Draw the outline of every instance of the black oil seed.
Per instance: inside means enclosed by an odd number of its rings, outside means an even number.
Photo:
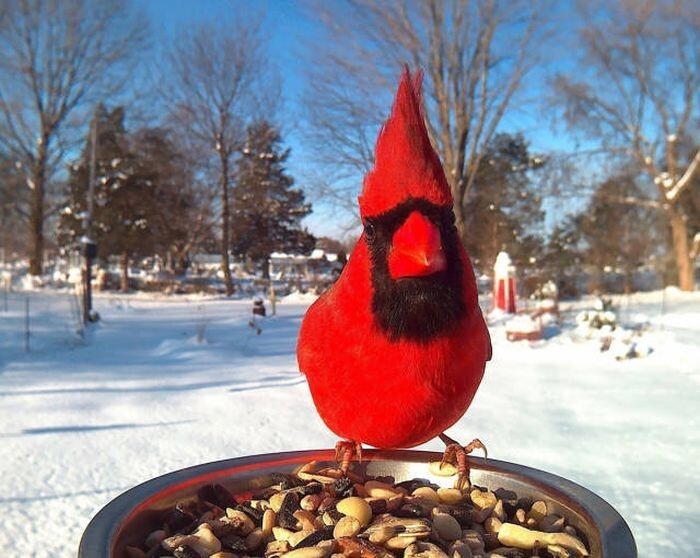
[[[320,493],[323,489],[323,485],[317,481],[313,481],[308,484],[302,487],[303,491],[302,490],[303,495],[308,495]]]
[[[243,512],[253,521],[256,526],[261,526],[263,514],[264,512],[259,510],[252,507],[249,502],[245,502],[235,506],[235,509]]]
[[[345,477],[336,480],[333,484],[333,489],[334,489],[336,498],[340,499],[356,495],[354,484],[349,478]]]
[[[236,535],[231,534],[223,537],[220,540],[222,547],[231,550],[235,553],[247,553],[247,549],[245,544],[245,540],[241,537]]]
[[[312,533],[300,541],[294,548],[301,548],[313,546],[324,540],[329,540],[333,539],[333,527],[326,527]]]
[[[177,548],[173,551],[175,558],[202,558],[199,553],[198,553],[190,547],[186,545],[184,545]]]
[[[396,517],[415,518],[426,517],[425,511],[423,507],[417,504],[412,503],[408,503],[401,506],[395,513]]]

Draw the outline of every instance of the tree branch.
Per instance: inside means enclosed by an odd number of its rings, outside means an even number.
[[[681,178],[677,180],[673,186],[665,192],[665,198],[671,203],[676,202],[681,193],[687,188],[688,188],[700,165],[700,150],[698,150],[693,159],[684,173]]]

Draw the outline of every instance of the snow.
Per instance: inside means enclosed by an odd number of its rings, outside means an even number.
[[[510,256],[505,252],[503,251],[498,253],[494,267],[494,270],[496,278],[501,278],[514,277],[515,269],[512,263]]]
[[[304,303],[311,304],[319,297],[311,292],[303,293],[296,291],[282,298],[283,302],[292,303]]]
[[[296,254],[290,254],[279,252],[272,252],[270,255],[270,259],[274,261],[275,260],[294,260],[305,261],[309,258],[307,256]]]
[[[325,254],[324,250],[316,248],[316,249],[312,250],[311,255],[310,253],[309,259],[319,259],[323,258]]]
[[[96,295],[95,306],[103,319],[82,340],[77,334],[76,298],[68,293],[9,293],[7,312],[0,292],[0,435],[4,457],[0,462],[0,500],[3,510],[0,545],[5,556],[74,557],[83,530],[93,515],[108,501],[135,484],[179,468],[229,457],[286,450],[330,447],[337,441],[316,415],[303,377],[297,372],[294,352],[299,323],[313,296],[291,295],[277,302],[277,316],[258,321],[264,331],[258,336],[248,325],[253,302],[210,297],[171,297]],[[481,387],[469,411],[448,433],[464,443],[477,436],[487,444],[490,456],[550,471],[590,488],[614,505],[632,527],[641,557],[697,556],[696,522],[700,514],[697,487],[700,440],[697,410],[700,403],[700,294],[668,290],[613,299],[619,322],[640,333],[638,340],[652,349],[646,357],[617,361],[609,351],[600,353],[598,340],[575,336],[575,314],[593,306],[593,298],[559,305],[563,320],[558,334],[538,342],[507,342],[503,320],[491,326],[494,354]],[[29,295],[31,314],[30,354],[24,352],[24,304]],[[440,449],[440,442],[430,442],[423,449]]]
[[[540,330],[541,328],[537,321],[528,315],[519,315],[509,319],[506,323],[506,330],[510,332],[527,333],[536,332]]]

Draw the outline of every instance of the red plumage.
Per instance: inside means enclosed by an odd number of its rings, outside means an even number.
[[[421,90],[422,73],[418,72],[412,80],[410,74],[406,69],[402,77],[390,116],[380,131],[375,150],[375,166],[365,177],[362,193],[359,197],[360,214],[364,217],[375,215],[392,208],[409,197],[424,198],[438,205],[452,205],[452,197],[438,156],[432,147],[426,128],[422,109]]]
[[[316,408],[327,426],[340,437],[382,448],[412,447],[430,440],[455,423],[467,410],[479,385],[491,350],[489,335],[478,305],[476,284],[471,264],[452,224],[452,198],[438,157],[430,144],[421,107],[420,74],[413,78],[406,69],[402,76],[393,109],[378,138],[374,169],[367,174],[359,201],[365,229],[338,281],[310,307],[302,323],[297,351],[300,370],[306,374]]]

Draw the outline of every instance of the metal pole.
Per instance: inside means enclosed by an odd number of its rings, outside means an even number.
[[[84,277],[85,279],[83,313],[83,323],[86,324],[90,322],[92,307],[92,291],[91,287],[92,271],[92,224],[94,205],[94,189],[96,170],[97,123],[97,116],[95,113],[91,125],[91,151],[89,173],[87,199],[87,215],[85,223],[85,264]]]

